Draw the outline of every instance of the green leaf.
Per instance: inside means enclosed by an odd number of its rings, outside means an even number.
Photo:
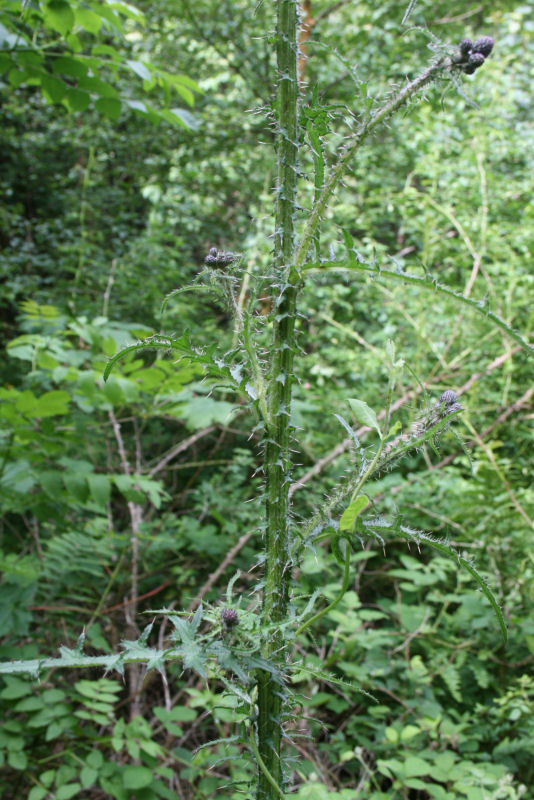
[[[73,88],[69,88],[66,93],[65,100],[67,106],[71,112],[77,112],[86,110],[90,104],[91,100],[90,95],[86,92]]]
[[[140,789],[149,786],[153,780],[153,771],[147,767],[132,765],[128,765],[121,769],[123,786],[127,789]]]
[[[25,753],[20,751],[14,751],[10,750],[8,754],[8,763],[13,769],[21,771],[26,769],[28,763],[28,759]]]
[[[87,480],[89,487],[91,496],[95,503],[104,510],[110,497],[111,491],[111,480],[109,476],[97,474],[97,473],[87,476]]]
[[[56,74],[60,73],[75,78],[81,78],[86,76],[88,71],[88,67],[81,59],[69,56],[61,56],[54,59],[52,63],[52,71]]]
[[[82,76],[78,81],[78,88],[93,93],[98,94],[104,98],[111,98],[118,99],[119,95],[118,91],[110,84],[98,78],[91,76]]]
[[[6,685],[0,694],[1,699],[7,699],[11,700],[16,699],[30,695],[33,695],[32,684],[28,681],[24,681],[20,679],[12,677],[6,677],[5,680]]]
[[[95,101],[95,108],[103,115],[114,121],[120,117],[122,109],[122,105],[121,101],[117,99],[102,97]]]
[[[159,115],[163,119],[171,124],[177,125],[195,130],[199,127],[199,123],[196,117],[188,111],[180,108],[175,107],[173,108],[160,110]]]
[[[503,614],[492,592],[484,579],[477,571],[474,566],[449,545],[436,539],[431,536],[420,531],[415,532],[401,524],[397,524],[389,526],[393,532],[401,536],[408,541],[427,544],[452,560],[462,565],[471,575],[475,580],[490,603],[496,615],[501,631],[503,642],[506,646],[507,640],[507,630]]]
[[[81,473],[72,471],[63,473],[63,481],[66,489],[73,499],[82,504],[85,504],[89,496],[89,489],[85,475]]]
[[[399,735],[396,729],[392,727],[387,727],[385,730],[385,737],[387,741],[393,744],[397,743],[399,739]]]
[[[65,95],[67,88],[65,84],[61,79],[50,76],[42,77],[41,84],[41,90],[46,100],[51,103],[59,103]]]
[[[80,773],[80,779],[82,787],[86,789],[95,784],[98,777],[98,771],[86,765],[82,769]]]
[[[365,495],[359,495],[344,511],[340,520],[339,526],[340,530],[347,531],[354,531],[354,524],[357,518],[370,502],[368,497]]]
[[[380,427],[378,423],[376,413],[363,401],[356,399],[349,399],[348,402],[356,421],[361,424],[373,428],[378,432],[382,439],[382,435]]]
[[[131,70],[140,77],[147,82],[151,82],[153,79],[152,73],[146,65],[139,61],[133,60],[126,60],[126,63]]]
[[[68,800],[78,794],[81,788],[82,788],[80,783],[76,782],[76,783],[65,784],[58,788],[55,793],[55,800]]]
[[[403,764],[405,777],[415,777],[429,774],[432,768],[432,764],[416,756],[409,756]]]
[[[401,732],[401,741],[407,741],[421,733],[421,729],[414,725],[406,725]]]
[[[37,399],[37,403],[32,416],[41,418],[67,414],[69,410],[70,396],[67,392],[58,390],[48,392],[42,395]]]
[[[74,11],[76,24],[83,28],[90,33],[95,35],[99,32],[101,27],[102,27],[103,21],[101,17],[93,11],[88,8],[76,7]]]
[[[43,9],[43,14],[46,25],[55,30],[63,36],[69,33],[73,26],[75,21],[74,14],[69,3],[64,0],[51,0]]]
[[[42,800],[48,793],[47,789],[39,786],[33,786],[28,795],[28,800]]]

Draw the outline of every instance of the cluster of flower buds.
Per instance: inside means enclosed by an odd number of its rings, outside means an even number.
[[[226,608],[221,609],[221,619],[223,630],[226,632],[231,632],[235,626],[239,625],[239,618],[237,613],[234,609]]]
[[[459,54],[455,62],[465,74],[473,74],[484,62],[486,58],[492,51],[494,44],[493,38],[489,36],[485,36],[473,41],[466,38],[461,41],[459,45]]]
[[[461,410],[462,407],[455,392],[452,390],[445,390],[441,396],[438,405],[443,416],[446,416],[454,412]]]
[[[220,250],[212,246],[208,254],[205,258],[205,264],[213,268],[219,268],[227,266],[238,260],[239,256],[234,253]]]

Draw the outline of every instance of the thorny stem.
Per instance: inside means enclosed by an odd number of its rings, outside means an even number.
[[[395,383],[395,368],[393,367],[389,379],[388,394],[385,415],[384,434],[381,436],[379,445],[372,461],[368,468],[364,471],[353,489],[352,500],[356,499],[365,483],[373,473],[381,456],[389,428],[394,385]],[[349,578],[351,546],[348,537],[340,537],[345,538],[346,546],[344,568],[344,576],[342,586],[339,593],[333,602],[317,613],[298,628],[295,635],[297,636],[313,624],[338,605],[347,590],[349,582]]]
[[[387,102],[372,116],[361,124],[359,128],[342,150],[338,160],[331,172],[313,208],[303,233],[295,258],[295,265],[298,270],[305,264],[311,244],[332,196],[348,167],[348,163],[370,134],[383,122],[422,89],[426,86],[441,72],[453,66],[453,60],[446,56],[430,66],[411,82],[404,87]]]
[[[327,606],[305,622],[301,624],[295,633],[296,637],[309,627],[317,622],[321,618],[328,613],[339,604],[348,588],[350,577],[350,564],[351,546],[348,538],[343,537],[346,545],[344,565],[344,573],[343,582],[339,592],[335,599]]]
[[[299,281],[299,272],[294,263],[294,224],[296,200],[299,129],[298,116],[297,43],[297,0],[277,0],[277,59],[278,83],[275,107],[277,122],[277,150],[278,170],[276,190],[274,263],[275,278],[274,317],[272,340],[272,362],[268,377],[267,402],[267,418],[265,424],[266,519],[265,542],[266,557],[262,613],[262,625],[265,635],[262,656],[282,663],[284,642],[280,625],[287,617],[290,573],[289,489],[290,483],[290,413],[294,367],[296,306]],[[258,763],[258,800],[274,800],[281,795],[283,778],[280,757],[282,733],[282,686],[267,670],[258,670],[258,719],[257,723],[258,749],[261,759]]]
[[[375,457],[363,476],[350,476],[344,483],[340,485],[329,499],[322,505],[321,510],[310,519],[299,533],[300,543],[298,547],[302,547],[302,543],[317,527],[322,525],[329,517],[334,508],[350,493],[356,498],[365,482],[371,478],[374,474],[383,470],[391,463],[402,457],[409,451],[418,449],[433,436],[438,434],[447,427],[459,411],[455,411],[441,419],[433,426],[419,436],[411,437],[394,449],[378,458]],[[314,536],[314,543],[329,537],[330,533]]]

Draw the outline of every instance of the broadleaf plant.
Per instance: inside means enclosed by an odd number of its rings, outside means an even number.
[[[276,37],[277,78],[271,115],[276,134],[276,184],[274,194],[274,246],[270,270],[245,272],[241,258],[213,248],[205,259],[205,276],[210,287],[217,291],[235,321],[235,348],[228,353],[217,353],[217,343],[203,349],[192,344],[188,333],[176,336],[155,335],[130,346],[112,357],[103,373],[106,380],[121,359],[153,350],[167,352],[174,358],[201,368],[208,385],[242,398],[255,415],[254,426],[261,434],[264,479],[263,516],[258,522],[258,559],[264,570],[249,607],[242,596],[221,612],[207,604],[192,615],[159,608],[174,627],[168,648],[148,646],[151,624],[137,641],[123,640],[121,652],[100,656],[85,656],[82,635],[75,649],[62,648],[59,657],[0,663],[0,674],[27,674],[37,679],[44,669],[98,667],[122,672],[126,664],[140,663],[164,673],[166,664],[177,660],[203,678],[216,677],[235,698],[234,713],[240,725],[240,736],[227,738],[256,761],[255,797],[259,800],[285,798],[289,786],[287,754],[291,747],[293,694],[288,676],[305,667],[295,658],[295,640],[340,604],[349,589],[353,563],[362,539],[372,536],[383,545],[387,534],[418,546],[424,543],[465,568],[478,584],[496,614],[504,641],[507,635],[503,615],[489,587],[470,562],[447,543],[405,524],[400,513],[387,518],[362,489],[414,450],[439,447],[439,440],[455,422],[462,409],[454,389],[447,389],[415,423],[410,432],[396,436],[397,426],[392,420],[395,388],[403,363],[388,345],[383,362],[388,364],[389,380],[382,417],[361,400],[348,401],[356,422],[379,433],[379,441],[364,449],[348,423],[338,416],[343,426],[354,434],[355,462],[349,475],[338,482],[320,509],[303,521],[293,518],[290,490],[293,464],[292,449],[297,433],[293,418],[296,362],[301,356],[297,332],[299,298],[305,282],[330,269],[368,272],[378,281],[393,279],[427,287],[479,312],[532,356],[532,346],[493,311],[435,281],[427,273],[423,277],[369,263],[352,248],[349,235],[344,236],[349,260],[321,258],[320,232],[331,200],[363,145],[372,147],[372,135],[393,116],[428,90],[434,81],[453,83],[483,65],[494,44],[489,37],[462,41],[458,47],[437,46],[435,58],[418,76],[380,102],[367,102],[367,86],[360,86],[362,107],[353,113],[355,129],[328,166],[321,137],[325,135],[324,116],[317,94],[301,122],[299,60],[299,17],[297,0],[276,0]],[[333,558],[343,571],[333,600],[325,607],[317,592],[300,611],[294,577],[305,555],[323,544],[329,542]],[[306,199],[307,185],[299,169],[306,131],[314,165],[313,198],[303,221],[299,215]],[[70,30],[69,4],[63,3],[60,14],[48,15],[48,24],[62,34]],[[124,787],[140,786],[150,776],[140,767],[132,766]],[[268,316],[255,314],[257,301],[267,290],[271,298]],[[140,62],[129,62],[132,71],[149,81],[151,72]],[[338,684],[325,667],[309,673]],[[246,297],[238,291],[245,274],[251,288]],[[411,1],[405,15],[406,20],[417,5]]]

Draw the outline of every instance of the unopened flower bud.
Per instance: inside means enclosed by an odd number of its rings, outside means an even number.
[[[473,65],[477,69],[484,63],[485,59],[484,55],[478,52],[472,52],[469,54],[468,61],[469,65]]]
[[[239,624],[239,618],[237,613],[234,609],[226,608],[221,609],[221,619],[223,627],[226,631],[230,631]]]
[[[472,45],[472,52],[482,54],[485,58],[491,53],[494,46],[494,41],[492,37],[488,36],[484,36],[476,40]]]
[[[462,39],[459,45],[460,52],[466,57],[471,51],[473,47],[473,43],[471,39],[466,38]]]
[[[457,402],[457,394],[452,390],[447,390],[443,392],[440,398],[440,402],[449,405]]]
[[[236,254],[231,252],[219,250],[213,246],[204,260],[206,265],[216,268],[227,266],[238,260],[239,256]]]
[[[449,414],[462,410],[462,405],[458,402],[456,402],[446,407],[446,413]]]

